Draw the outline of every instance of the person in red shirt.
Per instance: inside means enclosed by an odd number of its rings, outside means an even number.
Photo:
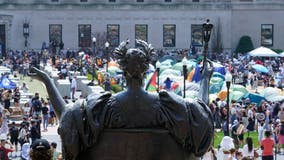
[[[0,152],[0,159],[3,160],[1,159],[5,160],[9,160],[8,155],[9,152],[13,152],[14,151],[11,143],[10,143],[4,139],[1,139]],[[5,145],[8,144],[10,145],[10,148],[6,148]]]
[[[262,155],[262,160],[273,160],[273,154],[274,140],[269,136],[271,136],[271,132],[269,131],[265,131],[265,137],[261,142],[261,149],[263,150]]]

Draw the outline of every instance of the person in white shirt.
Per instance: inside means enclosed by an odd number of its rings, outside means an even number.
[[[254,157],[254,148],[253,144],[252,139],[251,137],[247,137],[246,139],[246,143],[243,148],[243,151],[242,152],[244,157],[250,158],[253,159]]]
[[[26,84],[27,83],[23,83],[20,89],[25,93],[27,93],[29,89],[28,88]]]
[[[74,99],[75,99],[75,94],[77,86],[76,79],[76,75],[74,75],[71,82],[71,98]]]

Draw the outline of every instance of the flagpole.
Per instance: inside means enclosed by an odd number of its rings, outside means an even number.
[[[159,93],[160,84],[159,86],[160,83],[159,80],[160,66],[161,65],[159,61],[159,59],[156,63],[157,79],[157,93]]]

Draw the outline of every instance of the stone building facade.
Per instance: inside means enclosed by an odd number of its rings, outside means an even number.
[[[284,49],[284,43],[283,39],[284,35],[284,22],[282,16],[284,13],[284,0],[12,0],[0,0],[0,44],[2,49],[32,49],[30,48],[41,49],[43,41],[47,43],[55,41],[58,43],[62,40],[65,48],[77,49],[81,47],[92,47],[93,43],[93,37],[97,37],[97,43],[108,40],[113,48],[121,41],[128,38],[132,40],[136,38],[141,38],[146,40],[156,48],[189,48],[193,46],[200,47],[203,45],[200,25],[209,19],[214,26],[211,41],[219,40],[225,50],[234,51],[241,36],[246,35],[251,37],[255,48],[262,45],[273,48]],[[26,39],[23,35],[24,29],[24,23],[28,24],[28,35]]]

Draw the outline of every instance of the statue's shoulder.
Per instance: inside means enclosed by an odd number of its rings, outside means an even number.
[[[78,100],[74,103],[68,104],[66,105],[66,109],[62,117],[80,117],[82,116],[82,112],[84,112],[84,110],[90,110],[98,108],[102,108],[104,103],[105,105],[111,96],[112,96],[110,92],[106,92],[102,94],[94,93],[90,94],[86,99],[80,99]]]
[[[162,91],[160,91],[159,94],[159,98],[161,103],[172,103],[184,106],[185,104],[185,103],[184,99],[180,96],[172,92]]]
[[[106,92],[104,93],[93,93],[88,96],[86,100],[86,104],[88,108],[89,107],[96,106],[98,104],[105,103],[109,100],[112,95],[110,92]]]

